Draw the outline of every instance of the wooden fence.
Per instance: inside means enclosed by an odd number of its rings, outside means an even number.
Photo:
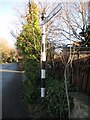
[[[90,95],[90,57],[86,57],[88,58],[78,59],[80,60],[75,60],[73,63],[73,69],[72,67],[73,74],[72,77],[73,75],[72,80],[72,84],[73,84],[78,87],[80,91],[89,95]]]
[[[70,73],[72,77],[71,82],[74,86],[78,87],[81,92],[86,94],[90,95],[90,57],[86,57],[88,58],[77,59],[73,62],[72,67],[73,68],[69,70],[69,74]],[[54,69],[56,73],[57,73],[60,79],[63,79],[64,75],[63,77],[64,73],[64,67],[62,63],[60,58],[56,59],[55,60],[55,64],[54,62],[55,68]]]

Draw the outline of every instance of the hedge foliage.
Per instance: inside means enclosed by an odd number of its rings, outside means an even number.
[[[40,98],[40,64],[35,60],[28,60],[30,61],[26,61],[26,73],[27,79],[24,84],[25,96],[25,100],[26,100],[28,105],[29,105],[31,109],[30,110],[30,114],[33,119],[36,118],[66,118],[64,119],[68,118],[68,109],[66,95],[65,91],[65,87],[64,80],[61,80],[57,77],[56,77],[51,68],[47,70],[46,85],[46,97],[44,99]],[[73,105],[74,107],[73,100],[73,99],[69,96],[70,102],[70,106],[72,111]]]

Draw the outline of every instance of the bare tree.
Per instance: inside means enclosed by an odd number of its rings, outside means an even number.
[[[56,41],[54,42],[59,45],[57,46],[61,46],[61,44],[70,44],[70,39],[69,35],[71,34],[72,40],[71,38],[72,43],[75,41],[82,41],[82,45],[84,44],[86,40],[85,39],[84,37],[83,37],[78,33],[83,32],[86,30],[87,26],[87,3],[82,2],[78,2],[76,3],[62,3],[62,15],[61,13],[57,15],[58,16],[54,18],[54,21],[50,29],[49,30],[49,37],[53,36],[52,37],[52,39]],[[68,31],[70,30],[71,32]]]
[[[89,43],[90,38],[88,34],[86,33],[87,27],[88,29],[87,22],[87,18],[88,14],[87,7],[87,3],[82,1],[83,2],[71,3],[63,3],[62,5],[63,7],[62,11],[62,15],[61,13],[57,15],[54,19],[54,20],[49,28],[48,33],[48,40],[52,40],[50,41],[56,43],[54,44],[56,48],[59,47],[63,49],[61,56],[63,64],[64,64],[64,73],[65,87],[67,99],[68,106],[69,118],[70,116],[70,108],[69,97],[67,84],[67,80],[70,74],[69,67],[70,65],[72,68],[72,62],[74,58],[74,53],[78,51],[84,46],[88,45]],[[70,45],[69,50],[67,46],[68,43]],[[74,45],[76,46],[73,46]]]

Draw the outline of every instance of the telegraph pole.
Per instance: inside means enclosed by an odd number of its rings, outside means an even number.
[[[41,19],[42,17],[42,41],[41,54],[41,97],[45,97],[45,76],[46,72],[45,68],[46,60],[46,54],[45,43],[46,45],[45,39],[45,35],[46,37],[45,32],[45,26],[44,22],[45,18],[45,14],[43,11],[42,15]]]

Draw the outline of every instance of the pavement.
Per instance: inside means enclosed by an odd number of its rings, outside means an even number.
[[[29,112],[28,114],[28,110],[25,104],[22,99],[22,86],[23,76],[23,72],[19,71],[18,70],[18,64],[16,63],[12,63],[14,64],[10,64],[4,65],[2,67],[2,120],[5,119],[9,119],[13,118],[11,119],[15,118],[13,119],[21,118],[19,119],[28,118]]]
[[[71,113],[71,118],[79,118],[77,119],[81,118],[86,120],[90,120],[90,96],[88,96],[84,94],[76,92],[73,92],[69,94],[74,98],[74,108]]]
[[[90,108],[90,96],[77,92],[71,92],[70,95],[74,98],[80,101],[84,104]]]

